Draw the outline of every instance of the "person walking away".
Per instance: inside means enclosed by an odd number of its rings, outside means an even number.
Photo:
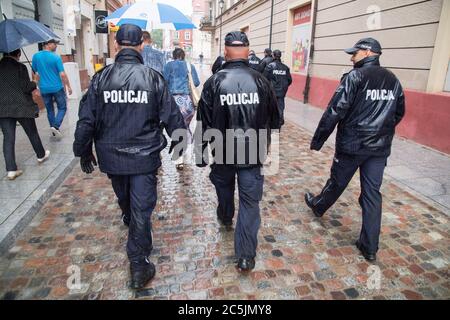
[[[185,125],[188,129],[188,146],[192,144],[192,133],[189,127],[195,113],[195,108],[191,99],[189,86],[188,73],[191,72],[195,87],[200,86],[200,82],[195,66],[185,61],[185,54],[184,50],[180,48],[176,48],[173,52],[173,60],[165,65],[163,74],[168,84],[170,94],[172,95],[183,117]],[[176,163],[177,170],[183,170],[184,166],[184,157],[179,157]]]
[[[261,62],[261,59],[258,58],[253,50],[252,49],[249,53],[249,57],[248,58],[249,62],[249,66],[253,69],[255,70],[259,70],[259,66]]]
[[[292,79],[289,67],[281,62],[281,58],[282,54],[280,50],[273,50],[273,62],[269,64],[266,68],[264,72],[264,76],[272,83],[277,99],[277,103],[280,110],[280,128],[284,123],[285,97],[289,87],[292,83]]]
[[[147,31],[143,31],[143,36],[144,48],[142,52],[142,56],[144,60],[144,65],[148,66],[152,68],[162,74],[165,63],[166,63],[164,54],[157,50],[152,47],[152,39],[150,33]]]
[[[261,219],[259,204],[262,198],[263,192],[264,177],[261,172],[270,142],[271,129],[279,129],[279,111],[277,107],[276,98],[270,83],[265,79],[261,73],[250,68],[248,62],[249,42],[245,32],[236,31],[227,34],[225,38],[225,54],[226,62],[221,70],[214,75],[205,83],[199,104],[197,120],[199,127],[195,130],[202,130],[203,134],[209,129],[221,132],[221,137],[214,137],[214,145],[223,142],[223,152],[213,151],[214,162],[211,166],[210,179],[216,189],[218,199],[217,216],[219,221],[229,229],[232,225],[235,212],[234,203],[235,180],[237,175],[239,195],[239,210],[234,239],[235,254],[238,261],[237,267],[242,271],[248,271],[254,268],[257,246],[257,237]],[[207,160],[202,157],[211,139],[204,138],[208,141],[196,141],[196,164],[201,167],[207,165]],[[235,133],[233,137],[228,134],[230,130]]]
[[[65,115],[67,110],[67,93],[71,96],[72,90],[68,78],[64,70],[62,59],[55,52],[59,42],[56,40],[51,40],[43,44],[43,50],[35,54],[32,59],[32,68],[36,78],[38,79],[38,85],[47,111],[47,115],[51,131],[53,136],[59,139],[63,136],[60,130]],[[56,102],[58,112],[55,117],[54,102]]]
[[[39,94],[35,81],[31,81],[26,66],[20,62],[21,50],[19,49],[9,53],[6,53],[0,62],[0,124],[3,134],[3,151],[8,179],[13,180],[24,172],[18,169],[15,158],[16,123],[19,122],[28,137],[36,155],[38,163],[42,163],[49,158],[50,151],[44,149],[36,126],[35,120],[39,115],[39,109],[32,97],[32,93]]]
[[[168,144],[163,132],[164,127],[170,136],[177,129],[185,129],[182,116],[167,89],[167,85],[161,74],[145,65],[140,53],[142,49],[142,30],[137,26],[124,23],[116,34],[115,46],[118,52],[114,63],[104,68],[94,75],[88,90],[80,102],[79,117],[76,128],[73,148],[75,156],[80,157],[81,171],[91,174],[97,164],[92,148],[94,142],[100,170],[108,175],[122,211],[122,218],[125,224],[129,226],[127,249],[127,254],[130,262],[131,288],[136,290],[142,287],[155,276],[155,266],[147,259],[152,250],[152,229],[151,216],[157,202],[157,172],[161,164],[160,153]]]
[[[316,217],[322,217],[327,210],[336,202],[347,186],[358,168],[360,172],[361,191],[359,202],[362,208],[362,229],[356,245],[367,261],[374,261],[378,250],[382,211],[382,197],[380,191],[385,167],[390,153],[396,126],[400,123],[405,113],[405,100],[403,90],[399,81],[392,72],[380,66],[379,60],[382,50],[380,43],[372,38],[364,38],[359,41],[351,48],[344,51],[350,55],[355,68],[344,76],[320,121],[313,137],[310,148],[319,151],[334,129],[338,125],[336,140],[336,150],[331,170],[331,176],[319,195],[315,196],[309,192],[305,194],[305,202],[312,210]]]
[[[272,62],[273,62],[272,51],[270,48],[266,48],[264,52],[265,56],[261,61],[259,67],[259,69],[260,73],[264,73],[266,67]]]

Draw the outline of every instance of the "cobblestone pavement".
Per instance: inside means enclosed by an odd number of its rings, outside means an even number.
[[[247,275],[238,273],[234,267],[233,234],[220,227],[215,217],[216,199],[214,190],[208,178],[209,170],[189,166],[182,172],[177,172],[165,153],[159,181],[159,201],[153,217],[154,229],[154,250],[150,258],[157,265],[157,275],[145,289],[135,292],[127,290],[128,266],[125,250],[127,230],[121,223],[119,209],[108,179],[97,170],[91,177],[83,174],[77,166],[0,261],[0,297],[8,299],[294,299],[450,299],[449,263],[450,237],[448,216],[400,189],[388,181],[383,185],[384,207],[382,234],[378,260],[374,265],[381,270],[380,290],[376,288],[376,274],[353,245],[360,232],[361,216],[358,203],[359,181],[357,175],[336,205],[321,219],[315,218],[303,202],[303,195],[306,189],[317,193],[328,178],[333,150],[327,146],[320,154],[308,150],[310,135],[289,122],[281,136],[281,169],[278,175],[266,177],[265,192],[261,207],[262,221],[259,237],[259,245],[256,269]],[[66,283],[69,277],[67,270],[72,264],[80,268],[81,288],[68,290]]]

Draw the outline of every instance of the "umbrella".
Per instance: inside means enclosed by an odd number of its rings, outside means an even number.
[[[42,24],[32,19],[6,19],[0,23],[0,52],[11,52],[15,50],[31,44],[48,41],[52,39],[59,39],[59,37],[48,28]]]
[[[160,29],[174,30],[195,29],[196,27],[181,11],[169,5],[160,3],[155,3],[146,1],[142,1],[130,5],[126,5],[118,9],[107,17],[106,20],[118,26],[125,24],[133,24],[138,26],[145,30]]]

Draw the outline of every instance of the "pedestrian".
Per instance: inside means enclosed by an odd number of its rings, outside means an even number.
[[[173,52],[173,60],[165,65],[163,74],[168,84],[169,92],[173,97],[180,111],[183,116],[184,122],[188,130],[188,140],[187,142],[188,146],[192,144],[192,133],[189,127],[195,113],[195,108],[192,100],[190,96],[190,90],[188,77],[188,73],[191,73],[195,87],[200,86],[200,82],[195,66],[185,61],[185,54],[184,50],[180,48],[176,48]],[[179,157],[176,163],[176,168],[179,170],[183,170],[184,166],[184,157]]]
[[[245,32],[236,31],[227,34],[225,38],[225,54],[226,62],[221,70],[214,75],[205,83],[198,109],[197,121],[202,125],[195,130],[202,130],[206,141],[196,141],[196,164],[201,167],[206,166],[207,160],[199,156],[204,154],[208,143],[216,145],[223,143],[223,150],[213,150],[214,162],[211,166],[210,179],[216,189],[218,199],[217,216],[219,221],[229,229],[232,225],[235,213],[234,200],[235,180],[238,176],[239,208],[234,241],[238,268],[243,271],[254,269],[257,245],[257,236],[261,220],[259,204],[262,198],[263,192],[264,177],[261,171],[270,142],[269,140],[271,129],[279,129],[279,115],[276,103],[276,97],[270,84],[259,72],[250,68],[248,62],[249,42]],[[209,134],[205,133],[208,129],[221,133],[221,137],[207,138]],[[237,146],[244,146],[245,150],[236,149]],[[233,137],[228,134],[230,130],[235,133]],[[245,138],[248,132],[253,138]],[[251,151],[257,151],[257,155]],[[196,132],[195,138],[199,137]]]
[[[79,118],[75,132],[74,151],[75,156],[80,157],[81,170],[86,173],[92,173],[97,162],[92,150],[92,146],[94,142],[100,170],[108,175],[122,211],[122,218],[125,224],[129,226],[127,252],[130,263],[131,282],[130,287],[134,289],[140,289],[155,276],[155,266],[147,259],[152,250],[152,231],[151,215],[157,200],[157,170],[161,166],[160,153],[168,144],[162,130],[164,127],[170,136],[177,129],[185,129],[182,116],[167,89],[167,85],[161,74],[143,64],[142,52],[142,30],[137,26],[124,23],[116,34],[115,46],[118,52],[114,64],[107,66],[94,75],[89,88],[80,103]]]
[[[60,130],[67,108],[67,93],[71,96],[72,90],[67,75],[66,75],[61,57],[55,53],[59,41],[53,39],[43,44],[43,50],[35,54],[32,59],[32,69],[38,81],[38,85],[47,111],[47,115],[51,131],[53,136],[59,139],[63,138]],[[58,112],[55,117],[54,102],[56,102]]]
[[[204,56],[202,52],[199,56],[199,62],[201,66],[203,66],[203,62]]]
[[[272,51],[270,48],[266,48],[264,52],[265,56],[261,61],[259,67],[259,71],[262,73],[264,73],[266,67],[272,62],[273,62]]]
[[[142,55],[144,61],[144,65],[148,66],[152,68],[162,74],[165,63],[166,63],[164,54],[156,49],[152,48],[152,39],[150,33],[147,31],[143,31],[143,41],[144,45]]]
[[[213,64],[211,70],[213,74],[215,74],[222,69],[222,67],[225,63],[226,62],[224,57],[219,55]]]
[[[273,62],[269,64],[266,68],[264,72],[264,76],[272,83],[277,99],[278,106],[280,110],[280,128],[284,123],[285,97],[289,87],[292,83],[292,79],[289,67],[281,62],[281,58],[282,54],[280,50],[273,50]]]
[[[319,196],[314,196],[310,193],[305,194],[305,202],[312,210],[316,217],[322,217],[327,210],[335,203],[345,189],[359,167],[360,172],[361,190],[359,201],[362,208],[362,228],[359,239],[356,243],[357,247],[368,261],[375,261],[378,249],[382,211],[382,197],[380,191],[384,169],[391,151],[391,147],[396,125],[398,125],[405,113],[405,103],[404,94],[400,82],[392,72],[380,66],[379,58],[382,53],[381,44],[373,38],[365,38],[358,41],[352,48],[345,50],[351,57],[354,67],[348,74],[344,76],[319,123],[311,143],[311,149],[319,151],[334,129],[337,124],[336,151],[331,171],[331,176]]]
[[[39,115],[39,109],[32,97],[33,93],[38,95],[39,91],[34,81],[31,81],[26,66],[20,62],[21,50],[19,49],[9,53],[6,53],[0,62],[0,124],[3,134],[3,150],[8,180],[13,180],[24,172],[18,169],[15,158],[16,123],[19,122],[28,137],[36,155],[38,163],[42,163],[49,158],[50,151],[44,149],[37,129],[35,120]]]
[[[249,65],[252,69],[257,70],[259,70],[259,66],[261,62],[261,59],[257,57],[254,51],[252,49],[249,53],[248,59],[249,61]]]

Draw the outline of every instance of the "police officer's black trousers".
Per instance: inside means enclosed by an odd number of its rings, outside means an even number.
[[[239,209],[235,232],[235,253],[237,258],[245,258],[250,259],[256,257],[257,241],[257,236],[261,221],[259,203],[262,199],[264,179],[260,167],[246,168],[236,168],[230,165],[221,165],[213,164],[211,168],[210,178],[216,189],[219,204],[218,209],[218,214],[223,221],[231,221],[234,216],[234,195],[236,174],[238,179],[239,203]]]
[[[108,175],[112,182],[113,189],[118,199],[119,205],[124,215],[129,215],[130,219],[127,247],[127,252],[130,262],[137,264],[143,265],[147,263],[147,258],[150,254],[152,250],[151,215],[156,205],[157,197],[157,180],[156,173],[150,173],[139,175]]]
[[[375,254],[378,250],[379,238],[381,225],[382,207],[382,197],[380,191],[387,159],[385,156],[381,157],[371,156],[354,156],[341,154],[337,154],[334,159],[331,171],[331,177],[327,182],[320,195],[313,199],[313,204],[317,212],[321,214],[325,213],[337,200],[343,192],[352,178],[357,169],[360,168],[360,175],[361,193],[359,198],[359,202],[362,208],[362,228],[359,241],[367,252]]]
[[[280,116],[280,125],[284,125],[284,119],[285,101],[285,97],[277,97],[277,102],[279,110]]]

